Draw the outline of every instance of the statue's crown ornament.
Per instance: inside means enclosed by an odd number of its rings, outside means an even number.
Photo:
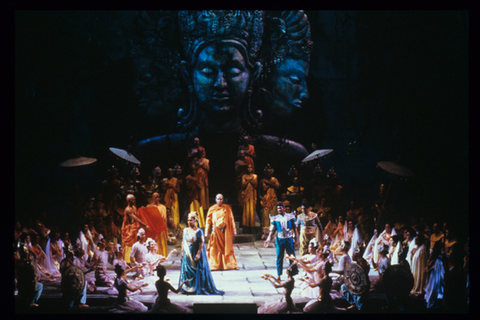
[[[178,20],[181,33],[181,40],[184,51],[185,57],[190,61],[195,58],[203,44],[207,44],[214,41],[221,41],[230,40],[240,43],[245,49],[250,63],[257,59],[262,43],[264,19],[264,11],[258,10],[249,11],[243,10],[200,10],[198,11],[179,11],[178,16]]]

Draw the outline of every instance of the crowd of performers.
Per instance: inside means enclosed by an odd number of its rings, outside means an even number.
[[[185,177],[179,165],[167,169],[167,176],[162,178],[161,168],[157,166],[142,184],[139,169],[135,167],[129,176],[120,177],[116,168],[111,168],[92,202],[83,201],[79,193],[71,202],[71,210],[83,219],[77,237],[70,238],[68,231],[61,233],[53,217],[44,214],[34,222],[16,222],[14,247],[16,286],[21,303],[35,307],[42,291],[42,284],[62,277],[70,265],[78,266],[85,275],[85,289],[74,296],[64,295],[63,304],[67,310],[75,306],[86,307],[86,294],[95,292],[98,286],[110,287],[109,292],[119,297],[110,312],[145,312],[148,308],[140,302],[128,297],[127,291],[134,292],[154,282],[145,280],[158,278],[154,285],[158,295],[152,312],[192,312],[186,308],[172,304],[167,297],[168,291],[190,294],[224,294],[215,287],[211,271],[238,269],[233,247],[233,238],[237,233],[233,212],[222,194],[216,194],[214,205],[210,206],[208,182],[209,161],[199,139],[195,138],[187,156],[188,173]],[[293,185],[283,189],[271,166],[267,164],[262,180],[255,173],[255,151],[249,137],[244,137],[235,166],[238,202],[242,210],[241,227],[261,230],[266,247],[274,241],[277,254],[277,277],[267,273],[263,277],[277,288],[285,287],[285,300],[275,304],[267,304],[259,308],[259,313],[308,312],[322,312],[341,309],[333,302],[336,297],[349,301],[350,308],[366,309],[370,288],[360,295],[350,292],[343,282],[343,274],[349,264],[358,263],[368,276],[371,269],[378,273],[380,279],[371,289],[386,293],[389,308],[404,310],[407,299],[397,296],[383,287],[383,277],[390,266],[399,265],[412,274],[414,281],[409,294],[424,297],[428,309],[442,304],[448,310],[458,310],[469,303],[468,241],[462,241],[448,223],[435,222],[429,225],[424,219],[412,217],[409,223],[398,217],[391,208],[385,208],[381,190],[379,199],[369,211],[352,201],[350,210],[342,210],[342,188],[332,167],[325,176],[319,164],[315,169],[311,195],[306,192],[294,167],[289,171]],[[169,260],[168,245],[182,241],[181,273],[177,289],[165,280],[166,269],[160,264]],[[297,309],[290,296],[300,267],[303,271],[301,293],[312,299],[302,310]],[[284,259],[291,261],[286,271],[287,280],[281,281]],[[114,266],[116,277],[107,274],[107,265]],[[126,274],[134,274],[135,281],[127,282]],[[294,254],[298,245],[299,258]]]

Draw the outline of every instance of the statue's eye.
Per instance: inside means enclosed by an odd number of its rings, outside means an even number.
[[[213,72],[214,71],[210,68],[203,68],[201,71],[202,74],[207,75],[211,75]]]
[[[232,68],[229,70],[229,74],[233,76],[237,76],[241,74],[243,72],[240,69],[236,68]]]
[[[291,76],[289,77],[291,82],[295,84],[300,84],[301,81],[299,77],[295,76]]]

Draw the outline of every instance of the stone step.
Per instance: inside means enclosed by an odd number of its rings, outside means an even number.
[[[233,237],[233,243],[241,243],[254,242],[261,239],[261,234],[259,233],[257,234],[237,234],[237,235]]]

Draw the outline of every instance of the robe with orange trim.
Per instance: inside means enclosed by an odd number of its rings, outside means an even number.
[[[137,239],[137,233],[141,226],[137,221],[133,220],[125,213],[121,230],[122,232],[122,243],[124,247],[125,257],[125,261],[130,264],[130,256],[131,248]],[[135,206],[132,206],[134,216],[136,216],[137,210]]]
[[[237,261],[234,254],[233,243],[233,237],[236,232],[236,228],[231,206],[223,204],[222,206],[215,204],[208,210],[206,222],[206,230],[210,235],[210,237],[207,248],[207,255],[211,270],[220,270],[237,269]]]
[[[165,257],[169,256],[168,255],[167,231],[166,216],[166,208],[164,205],[160,204],[157,206],[153,204],[152,205],[138,209],[138,213],[137,215],[140,220],[149,226],[149,230],[146,230],[146,237],[149,238],[155,239],[158,245],[157,253]]]

